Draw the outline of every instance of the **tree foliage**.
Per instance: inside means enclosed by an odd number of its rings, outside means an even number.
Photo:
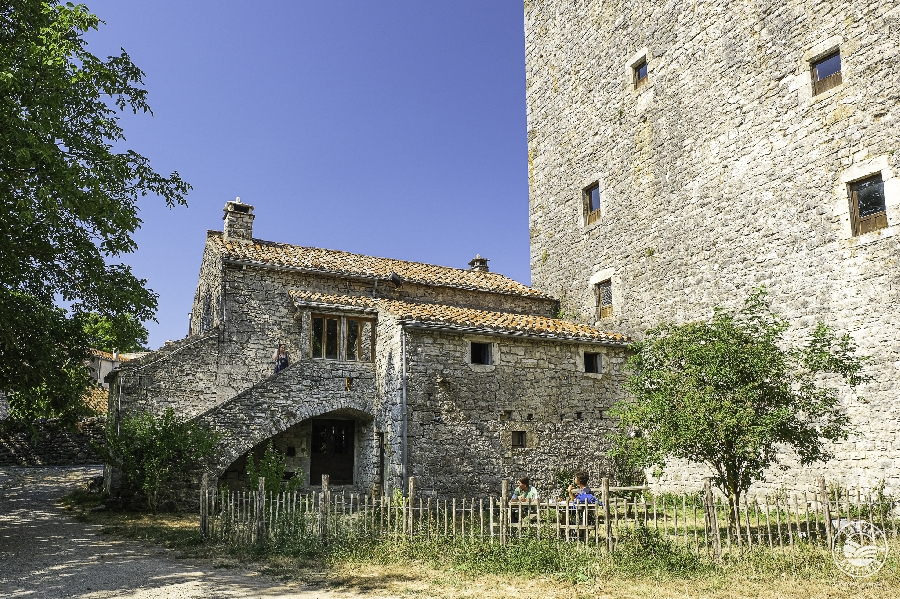
[[[147,351],[148,333],[143,324],[130,314],[122,314],[112,317],[102,316],[96,313],[87,313],[83,319],[84,332],[87,336],[90,347],[112,353],[113,351],[129,352]]]
[[[857,355],[857,347],[848,335],[839,336],[821,322],[804,343],[791,345],[787,342],[788,321],[770,309],[765,289],[758,289],[750,295],[742,309],[733,314],[717,308],[711,320],[678,325],[665,323],[648,331],[644,340],[633,345],[634,355],[628,360],[629,378],[625,386],[631,397],[618,403],[612,413],[619,418],[619,429],[614,437],[613,456],[629,460],[637,467],[663,466],[668,458],[680,458],[712,468],[714,484],[734,503],[771,466],[778,464],[778,450],[791,447],[803,465],[832,458],[826,442],[847,438],[851,423],[841,405],[841,387],[854,387],[870,379],[863,373],[864,358]]]
[[[132,235],[141,223],[137,213],[137,199],[149,193],[161,196],[170,207],[184,202],[190,186],[176,173],[164,177],[151,168],[148,159],[133,151],[113,151],[125,138],[118,117],[122,111],[149,112],[142,74],[125,52],[103,60],[88,52],[83,36],[102,22],[83,5],[61,4],[57,1],[13,0],[0,7],[0,256],[0,390],[10,396],[12,405],[26,400],[34,389],[46,389],[51,411],[68,416],[69,395],[52,391],[68,389],[73,369],[85,359],[90,342],[84,325],[87,312],[96,312],[118,326],[126,313],[141,322],[153,317],[158,299],[126,265],[106,261],[137,249]]]
[[[123,417],[117,431],[115,423],[111,421],[107,427],[105,446],[95,448],[106,462],[120,469],[129,483],[147,497],[148,506],[154,513],[158,509],[160,498],[166,495],[170,484],[184,478],[211,457],[221,436],[192,421],[180,418],[170,406],[161,416],[146,412],[136,412]]]

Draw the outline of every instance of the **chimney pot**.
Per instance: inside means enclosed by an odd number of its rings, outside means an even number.
[[[471,271],[489,272],[488,264],[489,260],[480,256],[478,253],[475,258],[468,263]]]

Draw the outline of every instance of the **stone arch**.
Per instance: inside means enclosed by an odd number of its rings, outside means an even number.
[[[354,384],[352,392],[343,387],[344,378],[334,377],[334,384],[320,378],[313,381],[306,380],[308,374],[295,367],[267,378],[256,385],[198,416],[198,420],[222,435],[208,469],[211,474],[218,476],[244,454],[266,440],[303,421],[329,414],[341,414],[363,422],[372,422],[373,416],[374,381],[370,384]]]

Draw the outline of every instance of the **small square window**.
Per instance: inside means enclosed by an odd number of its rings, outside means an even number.
[[[599,317],[603,318],[611,316],[613,312],[612,290],[611,279],[608,279],[597,284],[596,287]]]
[[[589,224],[598,220],[601,216],[601,200],[598,182],[591,185],[583,190],[584,208],[586,216],[586,223]]]
[[[633,66],[634,84],[635,89],[636,89],[643,85],[648,80],[648,65],[646,57],[645,57]]]
[[[526,431],[512,431],[512,448],[525,448],[527,444],[526,443]]]
[[[853,182],[849,184],[851,227],[854,237],[883,228],[888,227],[884,190],[884,184],[880,173],[874,176]]]
[[[585,352],[584,357],[584,368],[586,373],[602,373],[602,354]]]
[[[295,457],[296,455],[296,448],[294,447],[287,447],[286,452],[286,456],[289,457]]]
[[[812,62],[811,65],[811,77],[813,85],[813,95],[816,95],[842,84],[841,63],[840,52],[837,50],[829,54]]]
[[[479,343],[471,342],[471,363],[473,364],[492,365],[491,347],[491,343]]]

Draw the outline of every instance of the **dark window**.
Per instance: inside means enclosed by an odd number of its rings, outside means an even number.
[[[295,457],[296,455],[296,447],[292,447],[288,446],[286,450],[286,456],[289,457]]]
[[[311,351],[312,358],[323,358],[323,353],[324,320],[324,317],[319,317],[315,316],[312,318]]]
[[[648,77],[648,66],[646,58],[642,58],[633,68],[634,78],[634,87],[636,89],[645,83]]]
[[[813,85],[813,94],[816,95],[841,84],[842,82],[840,52],[836,51],[821,58],[816,60],[811,63],[811,77]]]
[[[526,431],[512,431],[512,448],[522,448],[526,447]]]
[[[887,227],[887,221],[883,181],[880,174],[854,182],[849,185],[850,201],[850,211],[852,232],[854,236],[861,235],[868,232]]]
[[[326,318],[325,354],[325,359],[338,359],[338,345],[339,319]]]
[[[599,219],[601,215],[601,202],[599,188],[599,183],[595,183],[583,190],[584,203],[586,215],[586,222],[589,224]]]
[[[471,342],[471,364],[481,364],[488,365],[492,364],[491,347],[491,343],[479,343]]]
[[[367,362],[372,360],[374,336],[374,321],[361,319],[353,319],[347,318],[346,341],[346,359],[349,361],[365,361]]]
[[[597,284],[597,298],[600,318],[604,318],[612,315],[613,305],[611,279],[608,279]]]
[[[337,317],[321,316],[313,316],[312,320],[311,353],[313,358],[338,359],[338,344],[340,328],[340,321]]]
[[[602,354],[585,352],[584,357],[584,367],[586,373],[602,373]]]

